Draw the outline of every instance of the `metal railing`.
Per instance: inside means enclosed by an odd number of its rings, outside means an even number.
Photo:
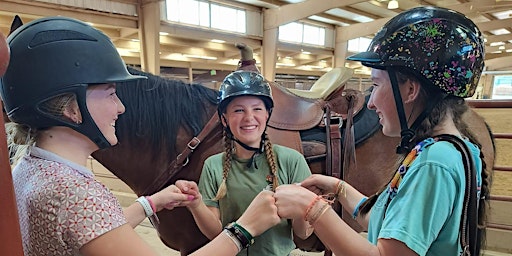
[[[512,111],[512,100],[467,100],[468,104],[473,108],[510,108]],[[512,225],[508,224],[498,223],[488,223],[487,227],[502,230],[512,231]],[[512,196],[504,195],[491,195],[489,200],[504,202],[512,202]],[[494,139],[503,140],[512,140],[512,133],[493,133]],[[498,171],[503,172],[512,172],[512,166],[506,166],[496,165],[492,168],[494,172]]]

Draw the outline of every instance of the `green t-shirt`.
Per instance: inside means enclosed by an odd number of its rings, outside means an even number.
[[[207,206],[219,208],[223,226],[237,220],[249,205],[257,194],[268,186],[267,176],[271,174],[269,165],[264,154],[257,155],[254,159],[254,163],[251,167],[247,167],[248,159],[239,159],[233,156],[232,163],[232,167],[228,175],[227,182],[227,193],[225,197],[218,201],[212,201],[215,197],[219,187],[222,182],[223,164],[223,157],[225,153],[220,153],[210,157],[205,161],[199,183],[199,188],[204,201]],[[268,230],[259,236],[255,238],[255,242],[248,250],[250,255],[267,256],[273,255],[278,256],[288,255],[295,248],[292,231],[291,222],[284,219],[279,224]],[[276,156],[278,170],[277,172],[279,184],[290,184],[301,182],[311,174],[310,170],[303,156],[298,152],[292,149],[278,145],[274,145],[273,149]],[[238,254],[241,255],[247,255],[246,249]]]

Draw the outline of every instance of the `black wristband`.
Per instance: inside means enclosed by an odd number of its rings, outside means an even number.
[[[244,231],[241,230],[241,226],[240,226],[235,223],[232,223],[225,227],[225,229],[234,235],[239,241],[243,249],[247,248],[254,243],[254,239],[251,237],[253,236],[249,237],[248,238]]]

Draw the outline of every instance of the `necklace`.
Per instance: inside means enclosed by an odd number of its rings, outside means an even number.
[[[400,184],[408,169],[412,163],[416,158],[424,149],[437,141],[437,138],[428,138],[418,143],[409,153],[405,158],[395,174],[389,185],[388,192],[389,196],[388,203],[396,196],[398,190],[399,184]]]

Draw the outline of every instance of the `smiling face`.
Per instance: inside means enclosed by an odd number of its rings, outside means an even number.
[[[251,147],[259,148],[262,135],[265,130],[267,121],[269,114],[263,101],[259,98],[255,96],[240,96],[235,98],[227,105],[225,113],[222,115],[226,118],[222,122],[229,127],[235,138]]]
[[[116,92],[116,88],[114,84],[103,84],[99,85],[88,86],[87,95],[86,102],[89,113],[104,136],[111,145],[115,145],[118,141],[115,132],[115,123],[119,115],[125,112],[125,107],[117,96]]]
[[[376,69],[372,69],[371,76],[373,84],[373,89],[369,100],[367,106],[370,110],[371,109],[375,110],[379,117],[379,123],[383,126],[382,130],[384,135],[392,137],[400,137],[400,133],[401,129],[395,103],[394,104],[394,100],[392,88],[388,73],[387,71],[383,70]]]
[[[391,83],[388,72],[384,70],[372,69],[372,74],[371,78],[373,83],[373,89],[367,105],[368,108],[375,110],[379,117],[379,123],[383,126],[382,130],[384,135],[392,137],[401,137],[401,130],[399,118],[395,102]],[[424,108],[423,100],[420,98],[421,86],[420,82],[414,77],[408,76],[398,72],[397,74],[397,78],[399,85],[400,97],[404,108],[404,112],[408,127],[410,127]]]

